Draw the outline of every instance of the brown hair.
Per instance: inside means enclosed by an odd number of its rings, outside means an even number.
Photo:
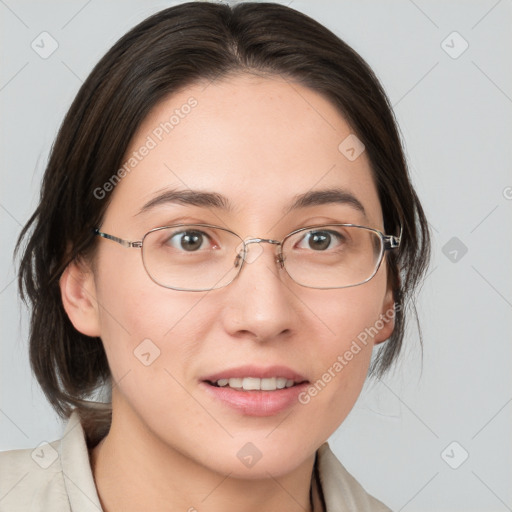
[[[109,427],[110,403],[102,407],[89,399],[109,381],[110,373],[101,339],[85,336],[74,328],[63,308],[58,279],[71,260],[90,254],[95,248],[93,229],[100,224],[110,199],[98,200],[93,191],[108,181],[121,165],[128,145],[138,127],[153,107],[163,98],[200,80],[212,80],[234,73],[258,73],[280,75],[320,93],[334,104],[366,147],[384,216],[384,228],[387,233],[398,234],[401,223],[403,232],[400,250],[390,254],[387,260],[397,308],[394,333],[378,352],[370,371],[379,376],[388,369],[399,354],[403,341],[406,311],[428,263],[430,248],[428,226],[421,205],[411,184],[394,116],[387,97],[374,73],[359,55],[329,30],[304,14],[282,5],[270,3],[243,3],[233,6],[204,2],[190,2],[163,10],[143,21],[120,39],[97,64],[78,92],[59,130],[43,179],[39,205],[21,232],[14,252],[19,252],[23,239],[27,240],[20,263],[18,282],[22,298],[32,304],[30,331],[30,360],[33,371],[50,403],[62,417],[68,417],[75,406],[87,425],[88,443],[93,446]]]

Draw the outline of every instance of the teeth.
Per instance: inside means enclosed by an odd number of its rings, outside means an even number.
[[[278,389],[282,389],[286,386],[287,380],[286,378],[277,378],[276,380],[276,384]]]
[[[240,389],[243,387],[243,379],[241,378],[230,378],[228,383],[229,387]]]
[[[257,379],[261,381],[260,388],[262,390],[269,390],[269,391],[278,389],[277,388],[276,383],[276,378],[275,377],[271,378]]]
[[[292,387],[295,383],[293,380],[280,377],[262,378],[247,377],[243,378],[238,378],[220,379],[215,383],[220,387],[229,387],[235,389],[247,391],[254,390],[274,391],[275,390]]]
[[[261,390],[262,383],[262,379],[256,378],[247,377],[243,379],[243,381],[242,386],[244,390]]]

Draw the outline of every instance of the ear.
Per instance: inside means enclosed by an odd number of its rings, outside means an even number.
[[[74,327],[83,334],[93,337],[100,337],[98,306],[93,272],[88,265],[83,260],[75,259],[67,266],[60,279],[59,283],[63,305],[66,312]]]
[[[388,286],[383,302],[381,313],[375,325],[378,327],[378,331],[374,338],[374,344],[376,345],[389,339],[393,332],[395,324],[395,304],[393,290],[391,286]]]

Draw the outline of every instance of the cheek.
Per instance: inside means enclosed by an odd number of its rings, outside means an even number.
[[[185,293],[164,288],[155,284],[146,273],[140,260],[136,258],[126,258],[130,263],[120,260],[114,263],[105,261],[100,268],[97,285],[97,296],[101,326],[101,336],[114,378],[121,378],[129,371],[134,372],[147,371],[144,363],[151,363],[153,369],[158,366],[172,369],[180,361],[182,365],[201,349],[201,334],[211,320],[202,309],[200,319],[195,314],[203,297],[203,293]]]
[[[308,416],[313,423],[319,423],[314,427],[328,436],[335,430],[346,417],[357,400],[366,378],[372,354],[374,329],[380,317],[385,293],[385,271],[369,282],[358,287],[330,291],[323,297],[312,294],[308,302],[314,312],[318,311],[317,331],[323,333],[316,337],[315,350],[311,360],[315,362],[315,379],[298,401],[309,410]]]
[[[206,315],[200,303],[202,294],[189,294],[166,289],[150,283],[138,288],[136,294],[130,286],[123,284],[124,294],[119,294],[109,291],[104,294],[105,303],[111,304],[111,314],[105,314],[102,329],[102,338],[113,379],[117,386],[117,405],[119,410],[136,410],[156,431],[160,428],[174,428],[176,415],[180,418],[189,418],[188,423],[190,427],[199,421],[208,422],[187,389],[188,381],[204,348],[202,340],[206,339],[206,332],[214,319]],[[198,319],[199,309],[202,315]]]
[[[354,287],[336,290],[327,290],[319,294],[311,294],[308,300],[312,310],[317,313],[319,326],[323,325],[325,334],[321,338],[323,353],[331,353],[349,349],[354,340],[364,348],[373,346],[373,337],[368,333],[375,334],[371,327],[376,326],[383,310],[386,294],[386,273],[383,267],[368,283]]]

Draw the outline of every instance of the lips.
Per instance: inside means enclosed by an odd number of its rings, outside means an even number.
[[[215,397],[221,404],[226,405],[242,414],[250,416],[269,416],[277,414],[297,403],[299,393],[306,388],[309,382],[304,376],[285,366],[258,367],[254,366],[241,366],[210,375],[200,381],[203,389],[211,396]]]

